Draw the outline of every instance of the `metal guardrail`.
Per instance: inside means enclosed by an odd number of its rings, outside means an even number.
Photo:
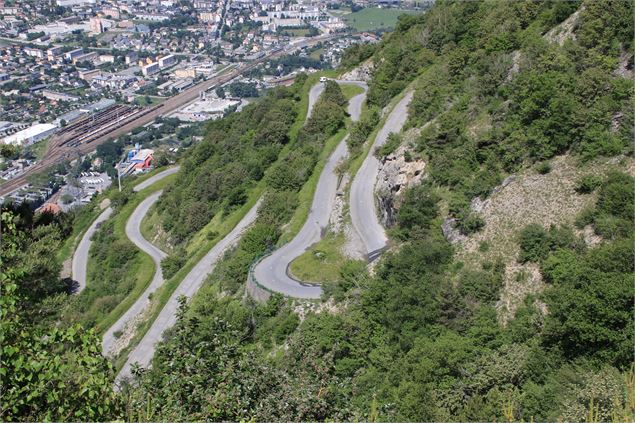
[[[264,252],[256,257],[250,266],[248,272],[248,282],[252,283],[258,287],[263,289],[271,293],[277,293],[264,286],[258,282],[254,274],[254,268],[263,260],[274,253],[278,248],[272,248],[274,249],[269,249]]]
[[[287,297],[285,294],[275,291],[265,286],[258,281],[254,273],[254,270],[257,265],[265,259],[273,254],[283,246],[287,244],[286,243],[281,246],[275,248],[271,248],[266,251],[260,255],[256,257],[250,266],[248,271],[247,284],[251,283],[258,288],[263,290],[270,294],[278,294]],[[299,280],[294,277],[289,272],[289,265],[288,264],[285,272],[289,278],[293,280],[299,284],[305,286],[312,286],[316,287],[321,286],[320,284],[307,282]],[[295,298],[294,296],[289,298]]]

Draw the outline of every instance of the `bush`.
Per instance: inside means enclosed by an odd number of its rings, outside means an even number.
[[[406,191],[403,202],[397,215],[397,224],[403,236],[409,236],[415,228],[424,232],[428,231],[434,218],[438,215],[438,210],[437,203],[439,199],[429,186],[425,185],[421,185],[410,188]]]
[[[164,258],[161,262],[161,267],[164,279],[169,279],[181,269],[187,260],[187,255],[185,250],[180,249],[172,254]]]
[[[531,224],[523,228],[520,234],[519,241],[521,252],[519,258],[521,262],[534,261],[534,262],[539,261],[545,258],[550,250],[549,245],[549,237],[547,232],[541,225],[535,224]]]
[[[575,189],[577,193],[583,194],[587,194],[592,192],[602,184],[602,177],[595,175],[586,175],[579,180]]]
[[[606,181],[601,187],[597,203],[598,209],[602,212],[617,217],[625,219],[632,220],[635,213],[635,180],[629,175],[619,172],[611,172]]]
[[[524,227],[521,231],[519,237],[519,243],[521,250],[519,261],[524,263],[530,261],[535,262],[539,262],[547,258],[550,252],[563,248],[579,248],[578,240],[572,230],[568,227],[561,227],[551,226],[548,231],[538,224],[531,224]]]
[[[536,169],[539,174],[544,175],[550,173],[552,169],[551,163],[547,161],[539,163],[536,167]]]
[[[478,232],[485,226],[485,222],[483,218],[478,214],[474,212],[470,212],[468,215],[460,219],[458,227],[460,231],[463,235],[467,235]]]
[[[375,156],[380,159],[389,155],[398,149],[402,141],[402,137],[395,133],[390,133],[386,142],[381,146],[377,148],[375,152]]]

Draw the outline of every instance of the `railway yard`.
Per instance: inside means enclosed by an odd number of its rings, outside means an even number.
[[[64,161],[71,161],[94,151],[99,144],[127,133],[138,127],[148,124],[158,117],[167,114],[196,99],[200,93],[226,83],[266,61],[274,57],[292,53],[296,49],[308,46],[335,37],[335,34],[314,38],[285,49],[281,49],[250,63],[242,65],[227,73],[203,81],[173,96],[159,104],[149,107],[117,104],[110,107],[63,128],[49,139],[49,147],[45,154],[40,161],[31,166],[23,173],[13,179],[3,182],[0,186],[0,196],[5,196],[14,191],[27,186],[29,177]]]

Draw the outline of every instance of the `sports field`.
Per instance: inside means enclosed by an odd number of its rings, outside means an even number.
[[[357,31],[371,31],[381,29],[393,29],[396,23],[399,15],[406,13],[411,14],[422,13],[419,11],[396,9],[372,8],[366,8],[356,12],[344,15],[343,18],[347,23],[350,26]]]

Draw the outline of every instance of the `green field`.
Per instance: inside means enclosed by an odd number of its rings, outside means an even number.
[[[394,9],[366,8],[359,11],[343,16],[348,25],[357,31],[371,31],[381,29],[391,29],[396,25],[398,17],[404,13],[411,14],[421,13],[419,11]]]
[[[283,29],[282,32],[290,34],[291,36],[298,37],[303,37],[307,36],[310,31],[310,29],[306,28],[290,28],[288,29]]]
[[[340,272],[342,267],[347,261],[346,257],[342,254],[341,250],[345,242],[345,237],[341,234],[337,234],[329,233],[327,236],[311,247],[308,250],[291,262],[289,270],[294,277],[300,280],[314,283],[337,282],[340,276]]]

